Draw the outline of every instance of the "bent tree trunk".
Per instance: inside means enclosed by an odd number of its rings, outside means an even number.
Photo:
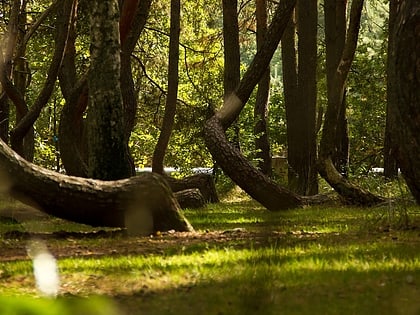
[[[328,103],[321,137],[318,161],[318,169],[320,174],[334,189],[346,203],[370,206],[378,203],[383,202],[383,198],[367,192],[356,186],[339,173],[334,165],[333,160],[336,150],[336,136],[339,124],[340,111],[343,110],[343,99],[346,81],[354,56],[357,44],[361,14],[363,6],[363,0],[352,0],[351,13],[346,40],[341,58],[335,71],[334,77],[329,87]]]
[[[419,87],[420,83],[420,5],[418,1],[411,1],[403,0],[400,3],[394,36],[396,49],[395,51],[394,68],[396,72],[396,99],[399,101],[391,104],[391,117],[393,126],[398,126],[398,128],[393,128],[393,133],[392,137],[394,144],[398,144],[398,152],[397,159],[404,177],[410,190],[418,203],[420,204],[420,93]]]
[[[270,26],[265,40],[262,46],[257,53],[235,92],[225,99],[224,105],[215,115],[206,122],[204,129],[204,134],[206,145],[214,158],[226,174],[253,198],[270,210],[275,211],[283,209],[292,208],[302,205],[303,201],[299,196],[279,186],[262,173],[252,166],[245,158],[240,151],[233,147],[226,138],[225,131],[236,119],[249,98],[250,94],[265,72],[276,49],[296,3],[296,0],[283,1],[279,4]]]
[[[132,178],[115,181],[104,181],[68,176],[44,169],[25,160],[7,146],[4,142],[0,140],[0,190],[4,190],[23,202],[38,208],[44,212],[57,217],[76,222],[94,226],[127,227],[129,233],[138,234],[147,234],[158,231],[165,231],[173,229],[179,231],[191,231],[192,227],[183,215],[175,198],[167,183],[161,176],[151,173],[145,173]]]

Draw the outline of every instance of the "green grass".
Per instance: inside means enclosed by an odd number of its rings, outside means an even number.
[[[105,314],[109,315],[140,314],[379,314],[420,314],[420,213],[418,207],[393,205],[370,209],[350,207],[309,207],[278,213],[270,213],[251,200],[210,205],[205,209],[184,211],[198,233],[156,235],[152,237],[128,237],[107,235],[103,237],[49,237],[46,242],[51,252],[57,256],[62,285],[58,299],[39,298],[32,273],[32,264],[29,258],[5,259],[0,260],[0,314]],[[79,231],[78,225],[55,219],[30,222],[32,225],[0,224],[0,259],[2,255],[1,248],[25,248],[26,240],[3,237],[6,230],[31,229],[36,232]],[[401,225],[402,217],[409,220]],[[90,232],[84,225],[81,230]]]

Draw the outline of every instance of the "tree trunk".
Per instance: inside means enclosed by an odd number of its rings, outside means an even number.
[[[168,176],[165,177],[171,188],[175,192],[179,192],[183,190],[194,189],[198,189],[202,195],[206,203],[215,203],[219,202],[219,200],[216,189],[214,181],[212,175],[204,174],[199,174],[179,179],[172,178]]]
[[[241,81],[237,90],[226,99],[221,109],[211,118],[206,123],[204,129],[204,135],[206,144],[213,157],[221,167],[226,174],[254,199],[258,201],[268,209],[274,211],[296,207],[302,205],[302,201],[299,196],[279,186],[251,165],[240,152],[227,141],[225,131],[238,116],[250,96],[252,91],[263,75],[267,68],[290,18],[296,2],[295,0],[289,1],[281,1],[277,8],[267,33],[266,39],[254,58]]]
[[[318,172],[316,166],[317,145],[316,132],[316,122],[317,88],[316,80],[317,64],[317,28],[318,14],[316,1],[310,1],[298,0],[297,11],[298,39],[298,64],[297,83],[298,87],[297,98],[297,111],[299,116],[299,120],[291,123],[297,123],[300,128],[297,142],[289,144],[295,147],[295,157],[294,162],[298,162],[293,167],[298,174],[297,193],[303,195],[314,195],[318,193]]]
[[[222,0],[223,12],[223,33],[224,55],[224,97],[225,99],[238,87],[240,80],[240,61],[241,63],[240,54],[239,32],[238,11],[238,0]],[[232,129],[232,134],[230,137],[230,141],[238,148],[240,148],[239,125],[239,118],[237,118],[233,124]]]
[[[399,144],[397,159],[404,177],[410,190],[415,198],[418,204],[420,204],[420,97],[420,27],[420,3],[416,1],[401,0],[399,4],[397,18],[395,28],[395,70],[397,86],[396,87],[396,98],[399,102],[391,105],[392,115],[393,120],[392,125],[399,127],[394,129],[393,142]]]
[[[297,11],[298,39],[298,52],[296,52],[295,41],[295,24],[293,20],[289,25],[282,42],[283,77],[287,124],[288,154],[288,163],[289,167],[288,176],[289,188],[300,195],[313,195],[318,193],[318,187],[316,161],[316,102],[317,98],[316,81],[317,57],[317,4],[314,0],[309,2],[298,1]]]
[[[295,16],[293,14],[281,40],[281,52],[283,73],[282,74],[284,99],[286,114],[287,138],[288,148],[287,152],[288,170],[288,186],[290,190],[297,192],[298,190],[298,174],[294,169],[292,161],[295,161],[297,157],[294,144],[297,145],[300,132],[298,122],[300,118],[296,105],[298,101],[297,96],[298,89],[297,82],[297,67],[296,34]]]
[[[10,110],[9,101],[7,95],[2,91],[0,94],[0,137],[4,142],[8,143],[9,135],[9,128],[10,114]]]
[[[179,47],[180,25],[180,0],[171,0],[171,10],[169,54],[168,71],[168,91],[164,115],[159,137],[154,151],[152,165],[153,172],[156,172],[160,174],[164,174],[164,159],[172,131],[175,119],[178,89],[178,79]]]
[[[68,176],[44,169],[26,161],[9,148],[4,142],[0,140],[0,190],[11,194],[23,202],[36,207],[46,213],[64,219],[94,226],[127,227],[129,233],[136,234],[147,234],[158,231],[165,231],[173,229],[180,231],[192,231],[192,227],[184,217],[175,198],[165,180],[157,174],[145,173],[128,179],[115,181],[104,181]]]
[[[254,128],[256,155],[258,162],[258,167],[266,176],[271,176],[272,172],[272,167],[270,149],[270,145],[268,137],[267,119],[268,113],[268,107],[270,87],[270,67],[268,67],[259,82],[254,110]],[[261,48],[263,42],[267,31],[267,4],[266,0],[256,0],[256,7],[257,29],[257,48]]]
[[[54,52],[46,77],[44,84],[34,103],[10,133],[10,142],[12,147],[20,154],[24,154],[23,140],[33,127],[33,125],[44,107],[47,103],[53,91],[63,57],[65,46],[67,41],[71,15],[73,6],[73,0],[65,0],[62,5],[57,6],[56,32],[55,41],[56,42]]]
[[[131,177],[131,170],[125,144],[123,113],[123,103],[120,84],[120,49],[119,24],[119,9],[117,0],[108,0],[106,1],[92,1],[91,16],[91,64],[88,78],[89,100],[87,120],[88,144],[88,177],[106,180],[112,180]]]
[[[354,56],[356,50],[361,14],[363,6],[363,0],[353,0],[351,8],[350,22],[348,29],[347,36],[342,56],[335,71],[334,79],[330,83],[327,108],[322,133],[318,162],[319,171],[321,175],[340,195],[347,204],[372,205],[383,202],[383,198],[379,197],[361,189],[351,183],[341,174],[337,170],[334,164],[333,158],[335,157],[336,147],[336,137],[341,107],[342,107],[346,81]]]
[[[336,96],[332,94],[337,93],[334,87],[335,74],[343,53],[346,36],[346,20],[347,0],[326,0],[324,4],[325,20],[326,55],[327,83],[327,97],[332,99]],[[342,103],[340,107],[335,137],[335,150],[332,159],[336,168],[343,176],[347,177],[349,164],[349,147],[348,130],[346,114],[346,110],[345,93],[344,93],[341,101]],[[344,92],[346,88],[344,85]]]
[[[392,134],[395,133],[394,128],[398,127],[392,125],[393,121],[391,109],[397,106],[396,91],[397,82],[395,72],[395,40],[394,36],[395,34],[394,30],[398,6],[399,0],[391,0],[389,3],[388,35],[388,43],[387,74],[387,98],[386,121],[383,156],[384,156],[384,174],[385,178],[392,179],[396,178],[398,175],[398,167],[396,159],[396,154],[398,150],[398,143],[392,143]]]

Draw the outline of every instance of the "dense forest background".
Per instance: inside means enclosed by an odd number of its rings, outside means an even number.
[[[181,17],[178,102],[174,128],[165,159],[165,165],[179,168],[186,172],[195,167],[213,167],[213,161],[202,140],[202,126],[211,111],[221,106],[223,99],[223,25],[220,1],[184,1],[181,8]],[[346,95],[350,148],[350,173],[355,174],[365,174],[373,167],[382,167],[385,132],[386,104],[386,77],[388,26],[388,1],[367,0],[364,5],[357,51],[350,73]],[[153,153],[159,134],[163,117],[167,86],[167,65],[168,61],[170,1],[153,1],[149,18],[132,55],[132,66],[138,105],[135,127],[131,135],[129,146],[137,167],[151,166]],[[43,86],[47,70],[53,55],[55,19],[54,14],[45,17],[27,42],[22,58],[24,70],[14,69],[15,73],[23,75],[26,82],[23,91],[27,104],[31,105]],[[61,170],[60,154],[57,146],[59,117],[65,102],[57,82],[53,92],[34,125],[34,162],[48,168]],[[270,146],[272,156],[287,156],[286,122],[283,91],[281,54],[279,50],[273,57],[270,74],[271,80],[268,119]],[[255,1],[242,1],[238,5],[242,72],[247,67],[256,51]],[[241,114],[237,124],[241,151],[250,159],[256,162],[255,136],[253,128],[253,105],[256,97],[255,92]],[[79,73],[89,67],[89,27],[87,1],[80,1],[77,26],[79,30],[76,42],[76,60]],[[325,44],[323,11],[320,3],[318,25],[317,84],[318,90],[317,99],[318,113],[326,106]],[[51,1],[25,1],[20,11],[22,23],[19,28],[20,36],[25,36],[51,5]],[[2,1],[1,17],[2,42],[6,39],[12,1]],[[10,106],[10,129],[17,125],[16,107]]]

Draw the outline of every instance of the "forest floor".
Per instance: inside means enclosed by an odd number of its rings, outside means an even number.
[[[369,209],[335,205],[302,208],[279,213],[270,213],[251,200],[243,199],[209,205],[203,209],[184,211],[196,231],[188,233],[169,231],[141,237],[128,236],[122,229],[93,228],[49,217],[33,209],[9,200],[0,201],[0,314],[97,314],[112,315],[147,314],[382,314],[420,315],[420,207],[391,205]],[[42,298],[37,288],[31,259],[28,255],[28,244],[34,240],[42,240],[57,261],[61,284],[57,299]]]

